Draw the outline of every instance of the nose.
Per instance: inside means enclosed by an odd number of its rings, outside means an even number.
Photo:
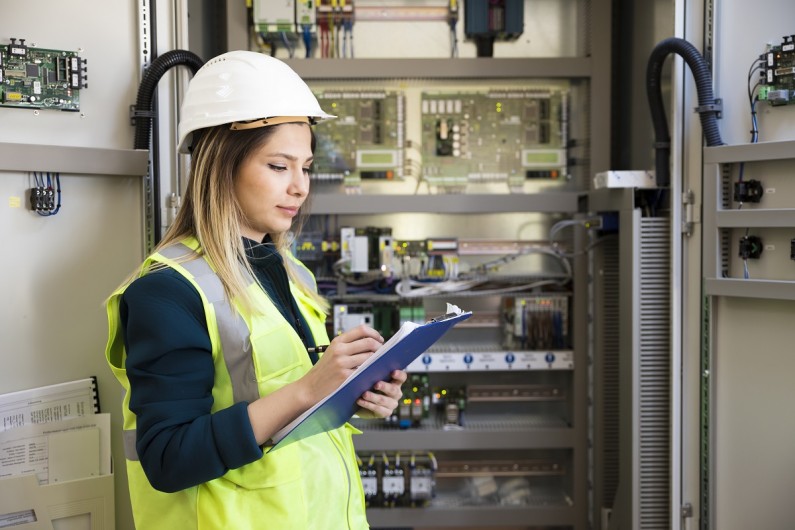
[[[299,167],[293,171],[293,177],[290,184],[289,193],[294,196],[299,197],[305,197],[309,191],[310,176],[304,172],[303,167]]]

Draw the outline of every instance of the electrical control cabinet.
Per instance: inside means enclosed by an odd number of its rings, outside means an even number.
[[[388,338],[406,321],[422,322],[444,313],[448,301],[474,314],[410,364],[401,402],[391,417],[381,420],[351,420],[364,433],[354,438],[372,528],[469,527],[586,530],[589,518],[588,459],[589,282],[586,247],[598,234],[576,220],[587,215],[579,198],[589,186],[592,171],[607,169],[606,150],[599,149],[606,127],[599,114],[607,108],[607,93],[599,94],[610,59],[597,53],[586,73],[579,57],[496,59],[415,59],[288,61],[310,85],[325,110],[339,118],[317,125],[311,215],[295,245],[296,254],[314,272],[321,292],[331,301],[330,336],[364,322]]]
[[[586,116],[592,85],[580,77],[577,60],[559,62],[560,71],[546,76],[529,76],[534,60],[517,63],[521,74],[498,60],[470,71],[468,60],[451,61],[454,71],[441,76],[395,77],[390,59],[361,66],[355,60],[336,64],[333,75],[323,75],[308,61],[289,62],[309,83],[324,109],[339,118],[315,126],[317,141],[311,216],[294,245],[297,256],[311,269],[333,308],[327,327],[331,336],[360,324],[371,325],[387,338],[406,321],[422,322],[444,313],[448,301],[474,314],[408,366],[402,401],[391,417],[381,420],[351,420],[364,433],[354,438],[371,527],[515,527],[586,530],[588,515],[587,461],[588,281],[585,249],[593,233],[573,220],[583,215],[578,197],[589,182],[590,162],[581,154],[594,129]],[[426,60],[396,60],[406,72],[433,68]],[[550,229],[561,221],[566,229],[552,239]]]

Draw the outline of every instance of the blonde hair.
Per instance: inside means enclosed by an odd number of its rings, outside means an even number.
[[[247,287],[255,276],[246,257],[240,227],[246,219],[234,192],[234,182],[241,165],[269,139],[279,125],[237,131],[231,130],[227,124],[194,132],[190,174],[182,206],[173,222],[154,252],[190,237],[196,237],[200,246],[200,252],[208,258],[221,282],[229,300],[236,300],[249,310],[258,311],[247,292]],[[329,305],[326,299],[317,293],[315,286],[309,285],[296,270],[297,266],[289,256],[291,240],[286,233],[269,234],[283,259],[289,277],[301,291],[314,300],[328,313]],[[293,227],[293,234],[297,236],[308,215],[306,211],[309,205],[307,201]],[[140,268],[121,284],[126,285],[142,274]],[[179,261],[189,261],[198,257],[198,252],[183,257]],[[312,152],[315,148],[315,137],[312,133]]]

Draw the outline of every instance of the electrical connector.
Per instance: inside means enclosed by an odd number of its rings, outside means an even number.
[[[615,212],[603,212],[596,215],[592,216],[583,221],[583,226],[587,229],[592,230],[596,230],[604,232],[614,232],[618,230],[618,214]]]
[[[583,222],[583,226],[587,229],[601,230],[603,225],[601,216],[597,216],[587,219]]]
[[[739,181],[734,183],[734,200],[737,202],[742,202],[759,203],[764,193],[763,184],[757,180],[746,180],[744,181]]]
[[[760,259],[763,249],[762,241],[760,237],[752,235],[742,236],[739,242],[739,257],[744,260],[749,259]]]
[[[30,198],[30,209],[33,211],[39,211],[44,210],[43,193],[44,188],[38,187],[34,187],[29,190]]]

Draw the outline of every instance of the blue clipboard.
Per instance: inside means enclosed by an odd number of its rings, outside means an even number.
[[[391,345],[387,342],[373,354],[376,358],[369,364],[365,365],[334,392],[276,434],[273,438],[274,443],[268,451],[272,451],[304,438],[341,427],[352,417],[359,408],[355,401],[365,392],[372,389],[378,381],[388,380],[392,370],[403,369],[424,352],[454,326],[472,316],[471,312],[448,314],[418,326],[407,333],[397,342]]]

